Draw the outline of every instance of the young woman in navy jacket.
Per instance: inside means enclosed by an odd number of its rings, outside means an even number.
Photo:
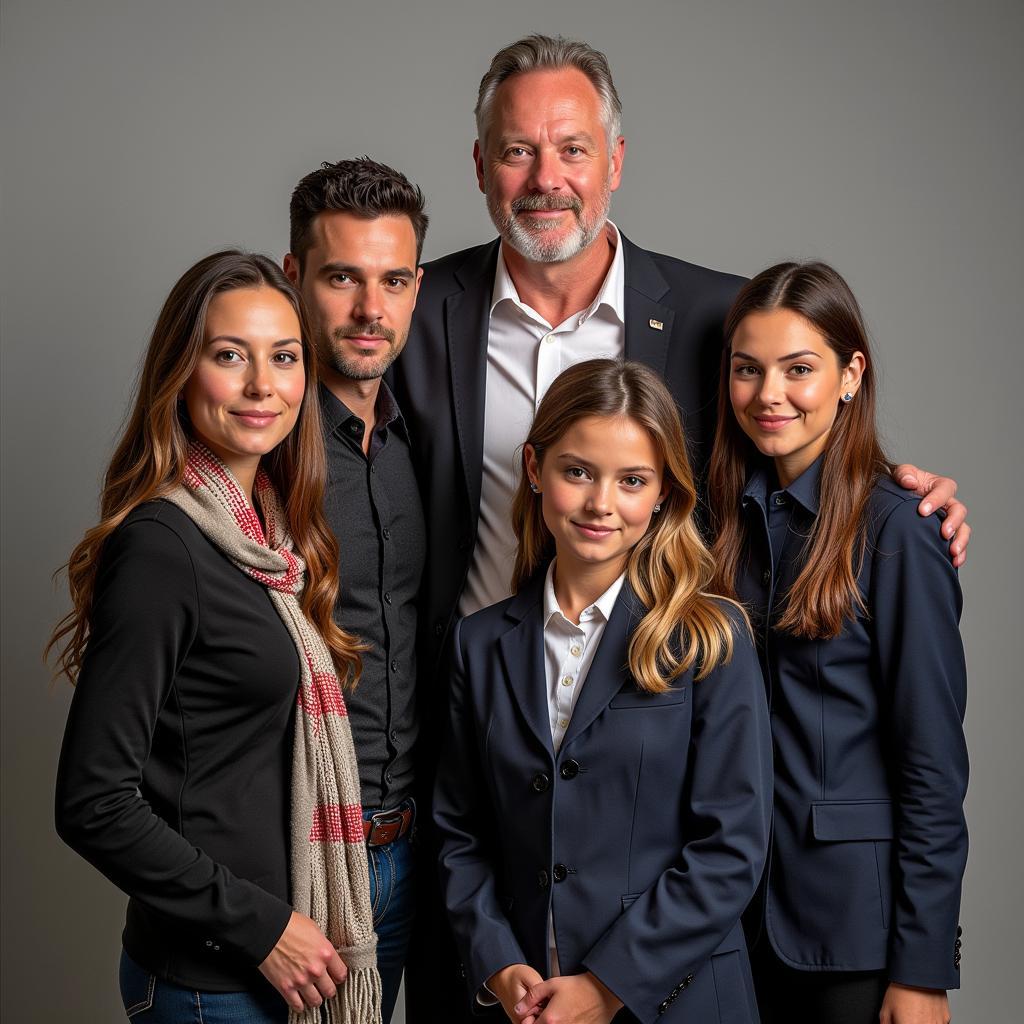
[[[675,1024],[758,1020],[740,917],[761,873],[767,844],[770,797],[770,742],[760,673],[745,617],[737,605],[707,593],[713,567],[692,519],[695,495],[677,409],[659,377],[638,364],[596,359],[568,369],[555,381],[542,401],[523,451],[523,472],[512,515],[518,546],[511,598],[462,620],[454,634],[450,728],[433,803],[442,841],[440,864],[447,903],[475,1005],[500,1003],[509,1019],[523,1024],[636,1022]]]
[[[743,600],[754,622],[770,707],[774,752],[775,791],[772,841],[765,875],[748,917],[762,1022],[827,1024],[943,1024],[950,1019],[945,989],[958,987],[961,940],[957,916],[968,840],[962,808],[969,768],[962,727],[967,676],[958,625],[962,595],[935,517],[921,518],[912,495],[893,484],[875,427],[875,370],[858,304],[843,279],[826,265],[786,263],[765,270],[742,289],[727,319],[717,436],[710,472],[710,504],[717,518],[715,589]]]

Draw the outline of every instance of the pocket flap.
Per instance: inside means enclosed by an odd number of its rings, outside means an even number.
[[[890,800],[873,800],[869,801],[823,801],[812,804],[812,831],[814,838],[822,841],[891,840],[894,835],[892,804]]]
[[[682,685],[660,693],[652,693],[632,687],[622,689],[613,697],[608,706],[613,709],[627,708],[632,709],[661,707],[685,703],[687,698],[688,686]]]

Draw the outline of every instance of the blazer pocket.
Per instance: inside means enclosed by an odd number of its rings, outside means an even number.
[[[892,804],[891,800],[869,800],[865,801],[822,801],[811,804],[812,834],[816,840],[826,842],[891,840],[894,836],[894,828]]]
[[[612,709],[629,709],[658,708],[682,704],[687,701],[688,687],[683,686],[660,693],[651,693],[633,688],[625,689],[618,692],[609,703],[608,707]]]

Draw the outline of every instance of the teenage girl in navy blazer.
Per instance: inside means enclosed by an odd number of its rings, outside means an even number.
[[[660,378],[639,364],[595,359],[572,367],[555,380],[541,403],[523,450],[523,472],[512,514],[518,548],[511,598],[462,620],[454,634],[451,716],[433,807],[442,838],[440,865],[449,910],[475,1005],[500,1003],[509,1019],[524,1024],[636,1022],[754,1024],[757,1014],[740,916],[752,895],[764,863],[771,793],[769,731],[761,675],[745,618],[738,606],[707,592],[713,569],[692,517],[696,498],[677,409]]]
[[[935,517],[921,518],[912,497],[893,483],[875,426],[875,369],[858,304],[842,277],[823,263],[785,263],[766,270],[742,288],[727,319],[719,404],[719,427],[710,470],[710,502],[717,519],[715,590],[744,600],[755,626],[771,712],[775,783],[772,843],[762,885],[748,915],[759,1004],[764,1024],[947,1024],[947,989],[959,986],[960,941],[958,914],[968,840],[962,807],[969,768],[962,726],[966,695],[966,672],[958,625],[962,595]]]

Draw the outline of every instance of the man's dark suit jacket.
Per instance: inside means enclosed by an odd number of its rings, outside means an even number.
[[[733,658],[694,683],[692,669],[656,695],[639,688],[626,665],[629,640],[645,612],[626,581],[613,608],[558,753],[553,752],[545,678],[543,572],[515,596],[462,620],[455,629],[450,720],[434,798],[434,816],[442,835],[441,874],[471,993],[508,963],[527,963],[547,977],[550,907],[562,975],[591,971],[626,1004],[615,1024],[707,1024],[712,1021],[756,1024],[758,1018],[740,918],[761,874],[768,842],[771,802],[771,738],[760,668],[742,612],[724,605],[733,622]]]
[[[420,607],[419,679],[428,686],[425,730],[438,721],[448,695],[430,684],[455,617],[475,546],[481,491],[488,324],[499,243],[495,241],[427,263],[408,342],[394,369],[394,391],[408,427],[428,525],[428,552],[423,600]],[[709,456],[716,412],[715,401],[724,316],[744,280],[640,249],[620,233],[625,269],[625,357],[649,366],[664,378],[681,410],[695,468],[701,471]]]
[[[391,384],[407,425],[427,522],[427,557],[419,613],[417,689],[420,696],[420,745],[417,768],[421,826],[429,826],[429,803],[449,698],[447,674],[440,664],[473,556],[480,505],[489,316],[499,245],[497,240],[426,263],[408,343],[392,370]],[[664,378],[682,412],[695,470],[700,472],[709,458],[716,413],[716,392],[724,317],[744,279],[640,249],[620,233],[625,269],[625,356],[649,366]],[[409,1024],[432,1023],[437,994],[461,983],[455,974],[458,961],[445,927],[435,885],[423,877],[416,935],[406,973]],[[467,1004],[460,998],[447,1004],[448,1021],[460,1020]],[[433,843],[423,835],[428,864]]]

